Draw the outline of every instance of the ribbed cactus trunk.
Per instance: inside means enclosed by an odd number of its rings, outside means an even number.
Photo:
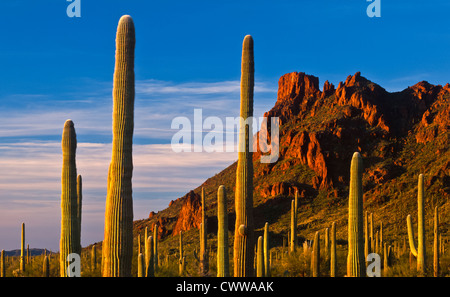
[[[75,130],[73,122],[71,120],[67,120],[64,125],[62,137],[62,148],[63,158],[61,184],[62,188],[61,201],[61,227],[60,250],[60,277],[67,277],[67,269],[68,265],[67,256],[72,253],[76,253],[80,256],[80,245],[78,213],[77,177],[76,158],[76,153],[77,143]]]
[[[434,226],[434,237],[433,252],[434,256],[433,261],[433,268],[435,278],[440,276],[440,266],[439,261],[440,261],[439,240],[439,217],[438,206],[435,207]]]
[[[217,235],[218,239],[217,262],[217,277],[229,277],[229,259],[228,236],[228,223],[227,202],[226,191],[225,186],[221,185],[218,190],[218,201],[217,203],[218,207],[217,211],[218,223],[218,231]]]
[[[113,132],[112,155],[108,176],[108,187],[105,212],[105,228],[102,255],[103,259],[102,276],[108,277],[131,276],[131,266],[133,251],[133,231],[132,176],[133,167],[132,152],[134,121],[134,105],[135,93],[134,68],[135,28],[131,16],[122,16],[118,25],[116,39],[116,57],[113,88]]]
[[[356,151],[352,156],[350,175],[349,207],[348,218],[348,246],[347,269],[347,277],[360,277],[365,276],[364,242],[363,233],[363,203],[362,180],[363,167],[361,155]]]
[[[22,223],[21,232],[21,248],[20,265],[20,271],[25,271],[25,223]]]
[[[253,38],[249,35],[244,37],[242,53],[241,86],[241,100],[240,111],[241,121],[239,137],[239,148],[236,175],[235,205],[236,213],[235,227],[234,248],[234,277],[248,277],[254,275],[253,263],[254,257],[254,230],[253,207],[253,170],[252,155],[250,144],[252,137],[252,121],[248,120],[247,126],[243,121],[247,121],[247,119],[253,117],[253,100],[254,76]]]
[[[422,276],[425,272],[426,262],[425,233],[425,227],[424,204],[424,194],[423,175],[420,173],[418,183],[418,247],[416,248],[414,237],[414,233],[413,229],[410,215],[407,216],[407,223],[409,242],[411,252],[417,259],[417,270]]]
[[[48,256],[45,256],[43,262],[43,277],[49,277],[50,275],[50,268]]]
[[[200,271],[201,275],[206,275],[208,271],[208,265],[207,240],[207,228],[206,207],[206,197],[205,193],[204,188],[202,188],[201,193],[202,215],[201,219],[200,232]]]
[[[330,276],[332,277],[336,277],[337,271],[337,266],[336,261],[337,257],[336,252],[336,223],[334,222],[332,223],[331,234],[331,241],[330,260]]]
[[[270,256],[269,237],[269,226],[268,222],[265,223],[264,232],[264,276],[266,277],[270,277],[271,275],[270,269],[271,265],[270,260]]]

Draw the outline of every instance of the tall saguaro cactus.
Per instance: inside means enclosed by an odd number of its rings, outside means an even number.
[[[319,231],[316,231],[313,244],[313,258],[312,265],[313,269],[312,274],[313,277],[320,277],[320,236]]]
[[[155,223],[153,229],[153,247],[154,265],[154,271],[156,272],[158,268],[158,230],[159,227],[157,223]]]
[[[217,204],[218,206],[217,210],[218,224],[218,231],[217,236],[218,240],[217,261],[217,277],[229,277],[229,262],[228,239],[228,223],[227,202],[225,186],[221,185],[218,190],[218,200]]]
[[[77,145],[76,135],[74,125],[71,120],[67,120],[64,125],[62,137],[62,150],[63,158],[61,182],[62,191],[61,194],[61,227],[60,250],[60,277],[67,277],[67,268],[68,264],[67,259],[68,255],[72,253],[76,253],[80,255],[81,251],[78,216],[79,208],[78,204],[77,185],[76,151]]]
[[[132,17],[125,15],[120,18],[117,30],[116,41],[116,56],[113,89],[113,133],[112,158],[109,169],[105,216],[105,228],[103,246],[103,268],[102,275],[106,277],[119,276],[131,276],[131,266],[133,251],[133,234],[132,173],[133,169],[132,152],[134,121],[134,109],[135,91],[134,68],[135,29]]]
[[[25,271],[25,223],[22,223],[21,228],[21,249],[20,264],[20,268],[19,266],[20,271]]]
[[[349,207],[348,218],[348,246],[347,269],[347,277],[360,277],[365,276],[364,242],[363,233],[363,203],[362,180],[363,165],[361,155],[357,152],[355,152],[352,157],[350,175]]]
[[[426,262],[425,232],[425,226],[424,203],[424,194],[423,175],[420,173],[418,181],[418,246],[417,249],[414,240],[414,232],[412,226],[411,217],[409,214],[407,217],[407,223],[409,243],[411,252],[413,256],[417,258],[417,271],[422,274],[425,272]]]
[[[270,260],[270,256],[269,237],[269,223],[267,222],[265,223],[264,232],[264,276],[269,277],[271,276],[270,265],[271,265]]]
[[[5,255],[5,251],[3,250],[1,251],[0,260],[0,277],[5,277],[6,275],[6,270]]]
[[[253,276],[254,242],[253,196],[253,171],[252,154],[250,145],[252,138],[253,97],[254,83],[254,69],[253,42],[252,36],[248,35],[244,37],[242,53],[241,86],[241,101],[240,112],[241,120],[239,138],[239,147],[236,177],[235,205],[236,213],[235,227],[234,248],[234,277],[244,277]]]
[[[290,236],[290,251],[291,253],[295,252],[296,248],[296,223],[295,204],[295,200],[292,200],[291,203],[291,217]]]
[[[207,243],[207,228],[206,207],[206,198],[204,188],[202,188],[201,193],[202,215],[200,229],[200,271],[202,275],[206,275],[208,271],[208,264]]]

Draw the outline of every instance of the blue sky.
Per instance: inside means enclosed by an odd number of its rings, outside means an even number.
[[[0,2],[0,133],[0,234],[0,249],[18,248],[20,241],[20,222],[26,222],[29,246],[58,250],[60,210],[60,140],[64,121],[69,118],[74,121],[78,139],[78,172],[83,175],[85,189],[83,211],[82,244],[86,245],[103,239],[103,219],[106,190],[106,171],[110,159],[112,92],[116,26],[121,15],[128,14],[133,17],[136,28],[136,96],[134,174],[134,219],[145,218],[151,210],[158,211],[231,163],[237,157],[231,153],[204,153],[177,155],[170,151],[170,139],[176,131],[169,129],[172,118],[179,116],[192,117],[195,108],[202,108],[204,116],[237,116],[239,109],[240,56],[243,37],[248,34],[253,35],[255,47],[255,116],[259,116],[275,105],[278,77],[288,72],[299,71],[318,76],[321,84],[327,79],[336,85],[357,71],[390,91],[399,91],[422,80],[435,84],[444,84],[450,81],[450,59],[446,59],[450,41],[448,12],[450,7],[449,1],[381,0],[381,18],[369,18],[365,11],[370,2],[363,0],[329,1],[207,1],[81,0],[81,18],[69,18],[66,14],[67,0],[9,0]]]

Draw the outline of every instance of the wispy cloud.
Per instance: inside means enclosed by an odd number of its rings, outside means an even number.
[[[58,249],[60,229],[61,166],[62,162],[60,139],[64,122],[69,118],[74,121],[78,140],[77,157],[77,170],[83,177],[83,189],[84,193],[82,239],[84,245],[102,240],[107,171],[111,156],[112,97],[106,83],[93,83],[78,93],[70,93],[58,99],[39,94],[20,94],[0,97],[0,103],[8,107],[0,110],[0,200],[2,204],[0,211],[0,246],[6,249],[17,248],[21,242],[16,237],[22,220],[34,230],[27,235],[30,246]],[[237,158],[237,153],[175,153],[171,148],[170,141],[176,130],[171,129],[171,122],[175,117],[184,116],[193,120],[194,109],[202,108],[203,117],[214,116],[221,118],[239,116],[239,81],[178,83],[153,80],[136,81],[135,122],[133,157],[134,168],[133,180],[134,215],[136,219],[147,217],[149,212],[165,209],[170,201],[180,197],[229,165]],[[276,99],[276,89],[264,82],[258,82],[255,88],[255,116],[267,110]],[[5,105],[4,100],[11,100]]]

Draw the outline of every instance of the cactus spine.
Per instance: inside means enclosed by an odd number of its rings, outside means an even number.
[[[257,268],[257,272],[256,276],[259,277],[264,277],[264,253],[263,248],[264,250],[263,243],[264,245],[263,240],[264,242],[263,236],[259,236],[258,238],[257,245]]]
[[[71,120],[67,120],[64,125],[62,137],[62,147],[63,159],[61,183],[62,187],[61,202],[61,227],[60,250],[60,277],[67,277],[67,258],[69,254],[74,253],[80,254],[80,239],[78,230],[79,226],[78,219],[78,209],[77,180],[76,157],[77,140],[74,125]]]
[[[363,234],[363,204],[362,181],[362,176],[363,168],[362,159],[359,153],[355,152],[352,157],[350,175],[349,207],[348,218],[348,246],[347,269],[347,277],[360,277],[365,275],[364,243]]]
[[[25,271],[25,223],[22,223],[21,234],[21,248],[20,265],[20,271]]]
[[[271,276],[270,269],[271,265],[270,260],[270,256],[269,237],[269,226],[268,222],[265,223],[264,232],[264,275],[265,277],[269,277]]]
[[[253,172],[252,153],[250,150],[250,143],[252,139],[253,98],[254,80],[253,38],[248,34],[244,39],[242,53],[241,86],[241,100],[240,113],[241,119],[239,137],[239,148],[236,175],[235,207],[236,211],[234,247],[234,277],[244,277],[253,276],[254,241],[253,202]]]
[[[135,93],[134,78],[134,62],[135,32],[133,20],[129,15],[121,17],[118,25],[116,39],[116,56],[113,89],[113,139],[112,158],[109,169],[108,178],[108,189],[105,212],[105,228],[103,246],[103,268],[102,275],[106,277],[117,276],[131,276],[131,266],[133,251],[133,241],[132,174],[133,169],[132,152],[134,121],[134,97]]]
[[[440,256],[439,245],[439,227],[438,229],[439,223],[439,215],[438,208],[436,205],[435,209],[434,224],[434,240],[433,251],[434,255],[433,264],[434,275],[435,277],[439,277],[440,273],[440,269],[439,260]]]
[[[332,277],[336,277],[337,269],[336,258],[336,223],[334,222],[332,223],[331,234],[331,242],[330,261],[330,276]]]
[[[221,185],[218,190],[218,207],[217,211],[218,223],[218,231],[217,235],[218,239],[217,262],[217,277],[229,277],[229,262],[228,239],[228,221],[227,204],[226,191],[225,186]]]
[[[200,227],[200,271],[201,275],[206,275],[208,271],[208,266],[207,241],[207,230],[206,209],[206,197],[204,189],[202,187],[201,196],[202,211],[201,213],[202,215]]]
[[[422,274],[425,272],[426,262],[425,234],[425,227],[424,204],[424,196],[423,175],[420,173],[418,183],[418,246],[417,249],[414,240],[414,232],[412,226],[411,217],[409,214],[407,217],[407,223],[409,242],[411,252],[413,256],[417,258],[417,271]]]

